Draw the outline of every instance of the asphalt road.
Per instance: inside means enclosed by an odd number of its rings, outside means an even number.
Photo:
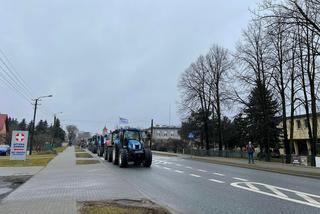
[[[292,214],[297,213],[320,213],[320,180],[255,170],[207,163],[176,157],[172,157],[158,156],[154,155],[151,168],[147,168],[131,166],[125,170],[103,160],[105,167],[115,175],[120,177],[133,186],[144,195],[177,213],[190,213],[194,214],[207,213],[284,213]]]

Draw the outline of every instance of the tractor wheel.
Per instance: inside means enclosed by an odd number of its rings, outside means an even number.
[[[112,162],[113,153],[111,148],[107,148],[107,150],[108,162]]]
[[[152,154],[150,149],[145,149],[144,159],[143,162],[143,166],[146,167],[150,167],[152,163]]]
[[[119,160],[118,159],[118,153],[116,147],[114,147],[112,153],[112,161],[114,165],[117,165]]]
[[[108,158],[108,149],[105,149],[104,154],[103,153],[104,160],[108,160],[109,156]]]
[[[126,168],[128,164],[128,151],[125,149],[121,149],[119,153],[119,166],[122,168]]]

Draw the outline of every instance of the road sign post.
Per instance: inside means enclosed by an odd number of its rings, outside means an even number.
[[[12,131],[11,149],[10,152],[10,160],[26,160],[26,154],[28,139],[28,131]]]

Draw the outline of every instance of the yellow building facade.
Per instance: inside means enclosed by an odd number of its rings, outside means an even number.
[[[294,117],[294,119],[293,138],[293,145],[291,145],[292,153],[296,154],[297,155],[311,155],[311,144],[309,139],[308,128],[307,120],[306,115],[298,115]],[[320,138],[320,112],[317,117],[317,121],[318,123],[317,127],[318,131],[317,134],[319,140]],[[287,118],[287,126],[288,138],[290,141],[290,124],[291,118]],[[279,129],[283,127],[282,121],[279,125]],[[312,129],[312,124],[311,117],[310,115],[310,125]]]

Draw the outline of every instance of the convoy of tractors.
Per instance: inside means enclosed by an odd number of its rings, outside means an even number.
[[[127,167],[129,163],[133,163],[135,166],[139,166],[150,167],[152,163],[152,153],[150,149],[145,144],[142,137],[142,133],[139,129],[131,128],[121,128],[113,131],[104,135],[95,135],[88,139],[87,143],[87,147],[89,151],[96,154],[101,157],[104,157],[104,160],[111,162],[115,165],[119,165],[122,169],[123,168]]]

